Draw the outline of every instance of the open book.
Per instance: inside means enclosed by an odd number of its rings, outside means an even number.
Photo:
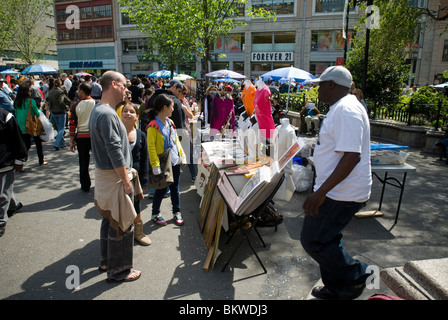
[[[283,169],[290,160],[299,152],[300,148],[303,144],[299,138],[282,156],[279,160],[274,162],[270,167],[266,166],[262,166],[247,182],[239,194],[237,194],[226,174],[225,173],[218,184],[218,188],[222,196],[226,202],[230,210],[236,215],[242,215],[252,212],[260,206],[271,194],[283,176]]]

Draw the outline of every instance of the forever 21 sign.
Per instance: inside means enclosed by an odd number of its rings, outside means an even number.
[[[251,61],[254,62],[280,62],[293,61],[293,52],[252,52],[251,55]]]

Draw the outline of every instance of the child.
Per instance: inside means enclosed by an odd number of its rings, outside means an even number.
[[[150,162],[154,175],[161,174],[160,163],[158,155],[170,148],[170,153],[174,179],[174,182],[169,186],[172,204],[172,209],[175,224],[179,226],[183,225],[184,221],[180,212],[180,196],[179,189],[180,165],[186,166],[186,159],[173,123],[169,118],[173,111],[174,102],[167,94],[160,94],[154,101],[153,107],[149,111],[149,115],[150,121],[147,128],[147,139]],[[155,190],[152,209],[153,219],[156,224],[163,226],[167,223],[160,214],[160,208],[162,200],[166,192],[166,188]]]
[[[144,132],[136,128],[135,125],[138,119],[138,106],[129,102],[123,106],[121,114],[121,119],[126,128],[130,145],[132,151],[133,163],[133,167],[139,174],[140,185],[145,192],[148,187],[148,178],[149,162],[146,136]],[[134,202],[134,207],[137,213],[137,216],[134,221],[135,226],[134,237],[140,244],[147,246],[151,244],[151,241],[148,236],[143,233],[143,223],[141,217],[140,199]]]

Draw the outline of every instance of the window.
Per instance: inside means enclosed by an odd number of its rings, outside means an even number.
[[[112,26],[108,25],[109,26],[96,26],[94,27],[95,33],[95,37],[96,39],[105,38],[112,38]]]
[[[81,27],[80,29],[76,30],[76,38],[77,40],[92,39],[93,37],[92,31],[92,27]]]
[[[295,1],[291,0],[252,0],[252,7],[255,9],[263,8],[267,10],[273,11],[277,15],[281,15],[294,14],[294,5]]]
[[[122,42],[123,54],[137,54],[137,40],[135,39],[123,39]]]
[[[123,39],[122,42],[122,46],[123,54],[142,54],[150,51],[150,47],[147,38],[136,38],[134,39]]]
[[[214,50],[216,52],[244,52],[244,48],[245,38],[244,34],[233,34],[228,36],[219,38],[215,43]]]
[[[252,33],[252,51],[257,52],[265,52],[274,51],[278,52],[285,51],[295,51],[295,32],[280,32],[274,33]]]
[[[311,42],[311,51],[344,51],[345,41],[342,34],[342,30],[322,30],[324,31],[318,30],[320,31],[312,31]],[[353,29],[347,33],[348,43],[347,47],[349,51],[351,44],[351,40],[354,34]]]
[[[69,15],[68,12],[67,14],[65,9],[63,10],[57,10],[56,15],[57,22],[66,21],[66,20]]]
[[[101,6],[95,6],[93,7],[94,15],[95,18],[109,17],[113,16],[112,15],[111,5],[103,5]]]
[[[309,72],[317,77],[319,77],[325,70],[327,68],[334,65],[336,63],[332,62],[310,62],[310,70]]]
[[[442,58],[442,62],[448,62],[448,40],[445,40],[444,42]]]
[[[81,20],[86,19],[91,19],[92,17],[92,8],[90,7],[82,7],[84,8],[80,8],[80,18]]]
[[[75,36],[74,30],[61,29],[63,30],[58,30],[58,39],[59,41],[70,40],[74,40]]]
[[[314,0],[314,12],[317,13],[336,13],[340,14],[344,11],[345,1],[346,0]],[[351,11],[355,11],[356,10],[351,1],[349,2],[350,6],[349,10]]]
[[[136,24],[132,22],[130,16],[129,18],[129,14],[122,12],[121,13],[121,25],[132,25]]]

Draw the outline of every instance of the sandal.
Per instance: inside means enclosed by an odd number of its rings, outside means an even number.
[[[155,217],[154,216],[153,220],[155,223],[161,226],[166,226],[167,224],[167,223],[163,218],[163,217],[159,215]]]
[[[106,272],[107,271],[107,267],[105,266],[100,266],[99,268],[98,266],[98,271],[101,272]]]
[[[39,165],[41,166],[48,165],[48,163],[49,162],[45,161],[44,162]]]
[[[131,282],[136,280],[140,278],[141,274],[141,271],[136,270],[132,270],[127,277],[126,277],[122,280],[110,279],[106,279],[106,281],[110,283],[117,282]]]

